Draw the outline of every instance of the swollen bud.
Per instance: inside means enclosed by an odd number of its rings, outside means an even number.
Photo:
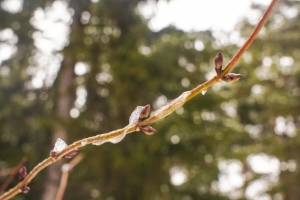
[[[215,66],[215,70],[218,75],[221,74],[222,71],[223,57],[221,53],[220,51],[219,54],[218,52],[214,60]]]
[[[64,158],[72,158],[73,157],[78,153],[79,149],[75,149],[73,150],[65,155],[64,154]]]
[[[148,135],[152,135],[152,134],[156,133],[156,130],[150,126],[142,126],[144,127],[139,127],[141,131],[145,132],[144,133]]]
[[[230,74],[226,74],[222,79],[223,81],[228,82],[235,82],[239,80],[242,76],[241,74],[229,73]]]
[[[51,150],[49,154],[51,158],[56,158],[58,154],[59,153],[53,150]]]
[[[26,178],[27,174],[27,170],[25,166],[23,166],[19,171],[19,180],[22,181]]]
[[[140,117],[138,118],[143,119],[147,117],[148,117],[149,113],[150,113],[151,107],[148,103],[147,105],[143,107],[140,113]]]
[[[144,120],[145,120],[146,117],[148,117],[151,108],[149,104],[145,105],[147,106],[137,106],[133,112],[131,114],[129,120],[129,125],[134,125]]]
[[[30,188],[27,186],[25,186],[21,188],[21,192],[25,194],[27,194],[29,192]]]

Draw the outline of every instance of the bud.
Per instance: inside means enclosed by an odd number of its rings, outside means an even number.
[[[220,51],[219,54],[218,52],[214,60],[215,66],[215,70],[218,75],[222,72],[223,57]]]
[[[156,130],[150,126],[142,126],[144,127],[140,127],[140,130],[144,132],[144,133],[148,135],[152,135],[152,134],[156,133]]]
[[[137,106],[133,112],[131,114],[129,120],[129,125],[134,125],[142,121],[149,115],[150,111],[151,108],[149,104],[145,105],[147,106]]]
[[[78,153],[79,149],[75,149],[73,150],[65,155],[64,154],[64,158],[72,158],[73,157]]]
[[[22,193],[27,194],[29,192],[30,188],[27,186],[25,186],[21,188]]]
[[[151,107],[148,103],[147,105],[143,107],[140,113],[140,117],[138,118],[143,119],[147,117],[148,117],[149,113],[150,113]]]
[[[226,74],[222,79],[223,81],[228,82],[235,82],[239,80],[242,76],[241,74],[229,73],[230,74]]]
[[[19,180],[22,181],[26,178],[27,174],[27,170],[25,166],[21,167],[21,169],[19,171]]]
[[[51,156],[49,157],[56,158],[57,156],[58,154],[59,153],[53,150],[51,150],[49,154]]]

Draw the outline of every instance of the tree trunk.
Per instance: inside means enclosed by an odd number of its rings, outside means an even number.
[[[73,85],[73,81],[75,77],[74,68],[76,61],[76,57],[78,49],[72,47],[84,46],[83,40],[84,32],[84,25],[80,21],[82,12],[88,9],[91,1],[81,0],[77,0],[75,1],[71,1],[69,6],[73,8],[74,12],[73,18],[73,22],[70,27],[71,29],[69,45],[64,49],[64,59],[61,66],[55,87],[57,93],[55,103],[55,111],[58,119],[63,121],[67,121],[70,117],[70,111],[73,107],[75,96],[75,91]],[[43,195],[42,200],[54,200],[58,190],[61,175],[61,171],[62,161],[58,161],[48,167],[46,180],[45,183],[45,191]],[[59,125],[53,134],[52,139],[53,146],[58,137],[67,142],[68,136],[67,129],[63,125]],[[82,49],[78,50],[82,52]]]
[[[56,107],[55,111],[58,119],[65,121],[69,119],[70,117],[69,113],[73,105],[74,101],[74,90],[72,90],[73,81],[74,77],[74,67],[75,63],[71,55],[65,55],[64,60],[62,63],[56,86],[57,88],[57,97],[55,103]],[[61,170],[62,162],[61,160],[49,166],[47,170],[47,176],[45,184],[45,191],[42,200],[54,200],[58,189],[61,175]],[[58,137],[66,141],[68,137],[67,129],[62,125],[58,125],[52,137],[53,146]]]

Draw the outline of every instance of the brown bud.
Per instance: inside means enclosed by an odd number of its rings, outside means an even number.
[[[64,158],[72,158],[73,157],[78,153],[79,149],[75,149],[73,150],[65,155],[64,154]]]
[[[214,60],[215,66],[215,71],[218,73],[216,74],[220,74],[222,71],[223,57],[220,51],[219,54],[218,52]]]
[[[229,73],[230,74],[226,74],[222,79],[223,81],[228,82],[235,82],[239,80],[242,76],[241,74]]]
[[[140,117],[138,118],[143,119],[147,117],[148,117],[149,113],[150,113],[151,107],[148,103],[147,105],[143,107],[140,113]]]
[[[25,166],[23,166],[19,171],[19,180],[22,181],[26,178],[27,174],[27,170]]]
[[[51,150],[49,154],[51,156],[49,157],[56,158],[57,156],[58,154],[59,153],[53,150]]]
[[[140,127],[140,130],[144,132],[144,133],[148,135],[152,135],[152,134],[156,133],[156,130],[150,126],[142,126],[144,127]]]
[[[22,193],[27,194],[29,192],[30,188],[27,186],[25,186],[21,188]]]

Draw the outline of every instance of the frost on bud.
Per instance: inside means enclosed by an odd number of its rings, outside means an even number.
[[[21,188],[21,192],[25,194],[27,194],[29,192],[30,188],[27,186],[25,186]]]
[[[140,121],[144,119],[149,115],[150,111],[150,106],[149,104],[145,106],[137,106],[135,110],[131,113],[129,120],[129,125],[134,125],[138,123]]]
[[[214,60],[215,66],[215,70],[218,75],[222,72],[223,57],[220,51],[219,54],[218,52]]]
[[[156,133],[156,130],[150,126],[143,126],[145,127],[140,127],[140,130],[144,132],[144,133],[148,135],[152,135],[152,134]]]
[[[150,113],[151,107],[148,103],[147,105],[143,107],[141,111],[139,119],[140,118],[141,119],[146,119],[144,118],[148,117],[149,113]]]
[[[239,80],[242,76],[241,74],[229,73],[230,74],[226,74],[222,79],[223,81],[228,82],[235,82]]]
[[[65,149],[67,146],[67,145],[64,140],[63,140],[59,138],[58,138],[56,142],[55,141],[55,145],[53,151],[57,152],[58,153]]]
[[[75,149],[73,150],[65,155],[64,154],[64,158],[72,158],[73,157],[78,153],[79,149]]]
[[[19,171],[19,180],[22,181],[26,178],[27,174],[27,170],[25,166],[23,166]]]

